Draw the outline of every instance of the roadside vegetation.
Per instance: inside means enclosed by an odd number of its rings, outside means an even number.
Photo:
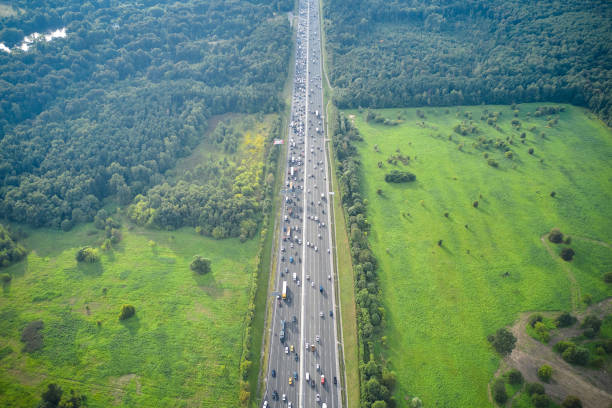
[[[368,235],[355,233],[351,240],[370,247],[377,262],[376,275],[380,283],[379,298],[383,325],[372,332],[380,336],[380,354],[373,354],[397,374],[396,401],[408,401],[417,396],[428,406],[490,406],[486,387],[503,357],[515,347],[511,337],[498,335],[499,330],[512,323],[523,310],[565,310],[573,313],[612,295],[606,274],[612,266],[612,225],[607,217],[612,211],[608,193],[612,190],[609,156],[612,149],[610,130],[583,109],[565,105],[521,104],[512,106],[484,106],[378,110],[375,116],[402,122],[391,126],[382,121],[368,119],[367,110],[343,111],[341,125],[347,135],[334,143],[356,149],[338,158],[345,161],[340,188],[350,191],[359,201],[346,203],[348,213],[354,215],[352,225]],[[545,341],[553,325],[546,317],[531,326],[530,334]],[[394,170],[413,173],[417,179],[408,183],[385,183],[385,175]],[[565,247],[575,252],[570,262],[561,257]],[[360,279],[356,279],[357,300],[361,308]],[[554,227],[564,236],[558,236],[547,238]],[[366,289],[378,288],[366,280]],[[360,204],[367,208],[366,216]]]

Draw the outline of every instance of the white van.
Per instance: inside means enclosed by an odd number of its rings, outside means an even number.
[[[310,380],[310,377],[309,372],[306,372],[306,377],[305,377],[307,382],[311,381]]]

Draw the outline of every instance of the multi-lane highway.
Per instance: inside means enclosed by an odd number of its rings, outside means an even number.
[[[281,229],[278,259],[274,280],[276,289],[271,331],[271,337],[264,399],[263,404],[269,406],[340,408],[341,398],[336,325],[334,279],[329,211],[330,202],[325,143],[323,107],[320,25],[318,0],[299,0],[294,81],[289,129],[286,181],[282,192]]]

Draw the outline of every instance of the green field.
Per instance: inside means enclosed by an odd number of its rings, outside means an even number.
[[[484,106],[387,110],[373,111],[384,118],[400,121],[394,126],[365,120],[366,112],[344,111],[354,121],[365,141],[358,144],[362,162],[363,194],[368,200],[368,221],[373,225],[369,237],[378,261],[387,321],[387,346],[383,353],[398,374],[397,399],[404,405],[406,396],[419,396],[429,407],[488,407],[487,386],[500,361],[485,338],[497,329],[513,322],[523,310],[565,310],[584,306],[581,297],[589,293],[595,302],[612,295],[612,289],[603,282],[602,275],[612,269],[612,250],[587,238],[611,244],[612,237],[612,132],[585,110],[567,105],[563,113],[534,117],[537,104],[524,104],[517,107],[517,118],[510,106]],[[576,256],[570,265],[550,255],[540,238],[555,226],[571,236]],[[392,169],[411,171],[418,177],[415,182],[403,184],[386,183],[383,176]],[[470,111],[475,132],[460,136],[453,128],[463,121],[469,126]],[[480,118],[484,110],[497,113],[497,129]],[[514,154],[510,159],[495,144],[497,139],[503,140]],[[386,162],[392,156],[402,155],[407,164]],[[510,125],[513,119],[520,120],[521,129]],[[497,161],[497,169],[487,164],[488,158]],[[548,244],[555,253],[562,247]]]
[[[72,389],[87,396],[90,407],[124,406],[129,407],[176,406],[239,407],[239,368],[253,273],[256,269],[259,235],[243,243],[238,239],[216,240],[199,235],[191,228],[168,231],[141,228],[128,222],[122,208],[111,217],[122,220],[122,239],[109,250],[100,249],[106,234],[91,224],[81,224],[69,232],[45,229],[27,230],[29,236],[21,242],[30,252],[25,260],[2,270],[12,276],[11,282],[4,285],[0,301],[0,407],[34,406],[48,383],[57,383],[67,392]],[[265,149],[264,136],[275,117],[269,116],[262,122],[255,122],[252,117],[223,117],[244,134],[237,154],[229,155],[204,141],[190,156],[178,162],[175,169],[168,173],[168,179],[178,180],[213,154],[217,159],[238,160],[248,156],[254,167],[262,166]],[[27,323],[43,320],[43,347],[32,353],[24,352],[21,334]],[[78,249],[87,245],[99,248],[100,262],[92,264],[76,263],[75,256]],[[212,259],[212,273],[200,276],[190,270],[189,265],[195,254]],[[136,316],[120,323],[118,315],[123,303],[135,306]],[[257,360],[261,340],[257,340],[252,354]],[[110,203],[108,211],[115,211]]]

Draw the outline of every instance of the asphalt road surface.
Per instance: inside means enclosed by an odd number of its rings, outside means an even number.
[[[278,267],[274,279],[276,287],[268,370],[263,404],[273,407],[341,407],[341,399],[335,307],[334,278],[329,211],[330,201],[325,143],[323,107],[319,0],[299,0],[298,29],[296,41],[296,61],[288,142],[288,151],[285,186],[281,192],[283,199],[281,214],[281,241],[279,246]]]

